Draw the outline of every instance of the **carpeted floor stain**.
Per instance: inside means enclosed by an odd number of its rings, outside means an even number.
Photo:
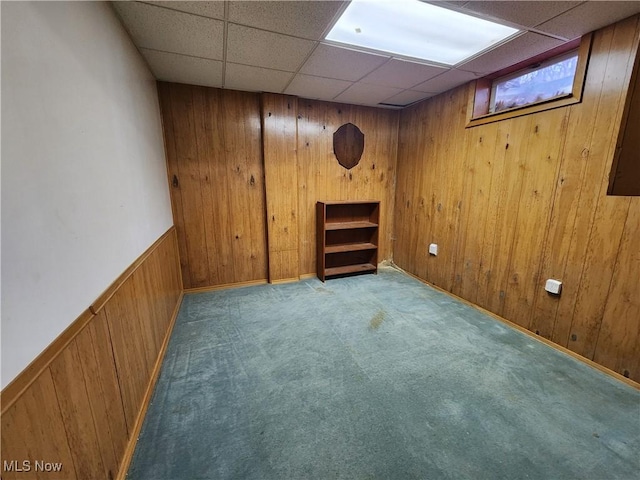
[[[382,324],[385,318],[385,314],[383,310],[379,311],[371,318],[369,328],[373,330],[377,330]]]

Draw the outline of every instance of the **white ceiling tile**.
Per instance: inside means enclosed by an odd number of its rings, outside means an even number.
[[[281,93],[290,81],[292,73],[257,67],[227,63],[224,87],[230,89],[249,91],[262,91],[276,93]]]
[[[136,2],[113,2],[117,11],[138,47],[184,54],[218,60],[223,59],[223,46],[224,22]]]
[[[344,92],[337,96],[334,100],[339,102],[355,104],[371,105],[375,105],[389,98],[402,92],[403,89],[384,86],[379,86],[360,83],[355,83]]]
[[[474,72],[480,74],[489,74],[510,66],[534,56],[554,48],[565,42],[559,40],[534,33],[526,33],[490,51],[479,57],[456,67],[462,70]]]
[[[155,77],[159,80],[180,83],[214,87],[222,87],[223,62],[219,61],[200,58],[152,50],[140,49],[141,52],[146,59]]]
[[[362,79],[361,82],[369,84],[402,88],[408,88],[447,71],[447,68],[425,65],[397,59],[392,59]]]
[[[387,56],[371,54],[325,44],[320,44],[313,53],[300,70],[300,73],[337,79],[351,81],[356,81],[386,62],[389,57]]]
[[[406,106],[415,102],[429,98],[434,94],[428,93],[409,90],[406,90],[402,92],[389,98],[384,100],[384,103],[401,106]]]
[[[471,1],[466,4],[464,8],[480,14],[484,18],[492,17],[495,19],[505,20],[526,27],[532,27],[550,19],[582,3],[578,1]]]
[[[590,32],[611,24],[640,12],[640,1],[589,1],[547,22],[541,24],[536,27],[539,30],[570,39],[576,38]]]
[[[443,92],[451,89],[475,79],[479,77],[475,73],[453,69],[412,88],[415,90],[426,92]]]
[[[320,41],[325,30],[345,2],[339,1],[230,1],[229,6],[229,21],[276,32]]]
[[[180,11],[217,19],[224,19],[224,1],[183,1],[177,0],[175,1],[155,1],[141,2],[160,6]]]
[[[298,74],[284,93],[312,99],[331,100],[351,85],[352,83],[347,81],[331,79],[306,75]]]
[[[314,42],[237,25],[231,23],[228,27],[227,48],[227,61],[241,64],[257,66],[292,72],[297,70],[310,52],[314,45]]]

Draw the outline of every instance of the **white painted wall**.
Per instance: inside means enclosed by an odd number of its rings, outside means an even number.
[[[1,236],[1,328],[1,383],[3,388],[43,350],[141,254],[172,225],[160,116],[154,79],[108,4],[92,2],[1,2],[1,109],[2,117]]]

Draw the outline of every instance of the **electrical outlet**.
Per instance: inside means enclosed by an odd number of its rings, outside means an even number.
[[[556,295],[560,295],[562,288],[562,282],[557,280],[552,279],[548,279],[546,282],[545,286],[545,290],[550,293]]]
[[[438,245],[433,243],[429,245],[428,253],[436,257],[438,254]]]

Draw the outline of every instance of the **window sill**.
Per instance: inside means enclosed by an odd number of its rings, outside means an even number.
[[[573,95],[569,95],[532,104],[526,106],[503,110],[499,112],[486,114],[470,119],[466,126],[468,128],[508,119],[553,109],[567,106],[581,102],[581,98],[578,98]]]

